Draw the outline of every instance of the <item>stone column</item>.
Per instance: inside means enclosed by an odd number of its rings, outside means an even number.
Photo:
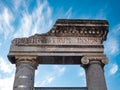
[[[106,82],[105,81],[104,72],[103,68],[106,63],[108,62],[107,59],[103,58],[103,59],[99,57],[91,57],[93,58],[89,57],[83,57],[81,60],[82,66],[84,67],[86,74],[86,79],[88,90],[107,90]]]
[[[23,56],[25,57],[21,56],[23,57],[16,57],[16,71],[14,83],[13,90],[33,90],[34,86],[34,78],[35,70],[37,67],[38,63],[36,59],[36,57],[27,57]]]

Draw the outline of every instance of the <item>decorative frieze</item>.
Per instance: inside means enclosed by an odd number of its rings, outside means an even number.
[[[36,37],[29,38],[15,39],[13,40],[12,44],[15,45],[101,45],[101,38],[87,37],[52,37],[48,36],[50,37],[46,36],[44,39],[40,36],[36,36]]]

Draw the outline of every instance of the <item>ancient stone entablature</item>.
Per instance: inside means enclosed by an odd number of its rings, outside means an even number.
[[[80,56],[87,55],[84,53],[92,53],[90,54],[96,53],[94,54],[98,53],[100,55],[105,56],[100,53],[103,53],[103,47],[102,43],[106,38],[106,36],[108,32],[108,22],[104,20],[77,20],[73,19],[69,20],[65,19],[58,19],[52,29],[48,32],[44,34],[36,34],[27,38],[28,37],[22,38],[17,38],[12,41],[12,46],[11,44],[10,52],[8,56],[10,56],[10,58],[16,57],[14,56],[25,55],[30,55],[27,53],[32,53],[35,57],[37,54],[38,58],[40,54],[40,56],[48,55],[48,54],[48,53],[52,53],[48,56],[52,55],[51,56],[55,53],[57,55],[60,53],[65,52],[63,53],[67,52],[66,56],[69,55],[71,55],[71,53],[77,53],[74,55],[82,55]],[[10,59],[11,61],[11,62],[15,63],[15,61]],[[31,52],[35,52],[33,53]]]

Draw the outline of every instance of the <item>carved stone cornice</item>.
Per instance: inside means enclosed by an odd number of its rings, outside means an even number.
[[[58,37],[63,36],[68,37],[66,36],[70,37],[68,36],[80,37],[84,37],[82,36],[89,37],[94,37],[92,36],[97,37],[102,37],[103,39],[106,38],[102,36],[105,36],[103,35],[107,33],[107,26],[102,27],[104,26],[99,27],[93,26],[56,26],[55,28],[51,29],[50,33],[48,33],[48,35],[53,36],[60,36]]]
[[[37,57],[27,56],[17,56],[15,57],[16,61],[15,62],[16,66],[18,66],[22,64],[27,64],[33,66],[36,70],[38,65],[39,64],[36,58]]]
[[[108,59],[104,56],[83,56],[81,60],[82,65],[88,65],[93,63],[97,63],[100,64],[100,63],[104,64],[108,64]]]
[[[58,19],[53,27],[50,31],[50,32],[47,33],[47,35],[56,36],[66,36],[64,37],[68,36],[72,36],[77,37],[77,36],[79,37],[83,36],[81,37],[94,37],[92,36],[97,37],[102,37],[103,40],[106,39],[106,35],[108,31],[108,22],[104,20],[88,20],[72,19]]]

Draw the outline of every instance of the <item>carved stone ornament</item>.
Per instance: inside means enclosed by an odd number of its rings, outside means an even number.
[[[38,63],[37,59],[35,58],[37,57],[27,56],[18,56],[14,57],[16,58],[16,62],[15,62],[17,67],[18,66],[21,64],[28,64],[33,66],[33,68],[34,66],[36,70],[37,69]]]
[[[107,62],[109,62],[107,58],[103,58],[102,61],[102,63],[107,64],[109,63]]]
[[[84,56],[83,58],[82,56],[81,63],[86,65],[87,64],[89,63],[89,60],[87,56]]]
[[[81,62],[83,65],[87,65],[88,64],[92,61],[98,61],[104,64],[108,64],[108,59],[104,56],[83,56],[81,60]]]

